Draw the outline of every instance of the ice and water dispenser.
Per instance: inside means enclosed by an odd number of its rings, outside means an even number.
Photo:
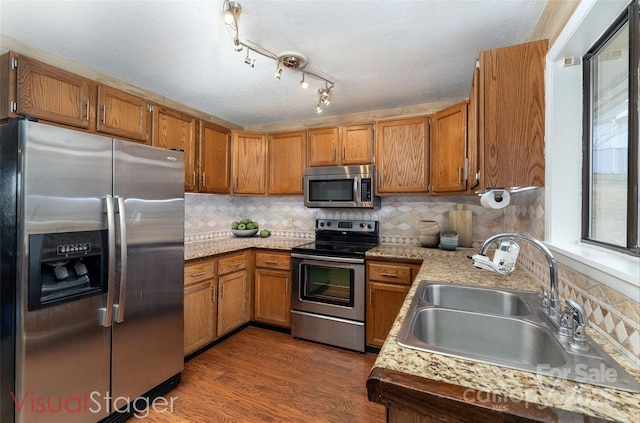
[[[29,234],[29,281],[28,298],[29,310],[35,310],[99,294],[106,292],[108,260],[107,234],[105,230],[40,234]]]

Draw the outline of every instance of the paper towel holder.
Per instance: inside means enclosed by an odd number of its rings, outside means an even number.
[[[481,196],[489,192],[495,192],[495,193],[494,197],[496,202],[502,202],[504,193],[509,191],[509,190],[501,188],[489,188],[481,190],[475,192],[479,196]]]

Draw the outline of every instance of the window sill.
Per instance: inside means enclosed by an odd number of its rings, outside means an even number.
[[[636,300],[640,299],[640,258],[614,252],[595,246],[579,243],[555,243],[546,245],[553,252],[557,262],[577,271],[615,290],[632,299]]]

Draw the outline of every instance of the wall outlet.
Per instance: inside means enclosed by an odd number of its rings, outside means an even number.
[[[292,218],[287,218],[286,222],[286,226],[287,228],[291,228],[293,225],[293,223]]]

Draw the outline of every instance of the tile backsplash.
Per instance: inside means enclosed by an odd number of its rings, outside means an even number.
[[[478,248],[487,237],[500,232],[521,232],[544,241],[544,189],[535,189],[511,194],[511,204],[503,209],[495,210],[482,207],[478,196],[412,196],[382,197],[381,209],[371,210],[337,209],[307,209],[301,197],[245,197],[218,195],[185,194],[185,243],[231,236],[230,225],[232,221],[247,217],[257,220],[261,228],[271,229],[273,236],[313,240],[314,236],[314,223],[317,218],[380,220],[382,243],[405,245],[419,245],[419,220],[436,220],[444,231],[448,226],[448,211],[456,209],[458,204],[462,204],[464,209],[472,211],[473,225],[473,247]],[[587,315],[590,328],[599,332],[640,368],[640,307],[637,301],[627,297],[570,268],[558,265],[560,301],[572,297],[582,304]],[[542,284],[549,285],[549,268],[544,256],[536,249],[522,244],[518,263]]]
[[[315,218],[363,220],[380,220],[382,242],[403,245],[419,245],[419,220],[436,220],[444,231],[448,226],[448,212],[457,208],[457,204],[463,204],[465,210],[471,210],[473,218],[473,234],[474,246],[479,244],[489,236],[502,230],[503,211],[482,208],[478,196],[459,196],[439,197],[426,196],[398,197],[383,197],[381,209],[309,209],[305,207],[301,197],[247,197],[193,194],[186,193],[185,198],[185,242],[217,238],[221,236],[229,236],[230,222],[246,217],[256,220],[262,228],[269,228],[275,236],[288,237],[313,237]]]

